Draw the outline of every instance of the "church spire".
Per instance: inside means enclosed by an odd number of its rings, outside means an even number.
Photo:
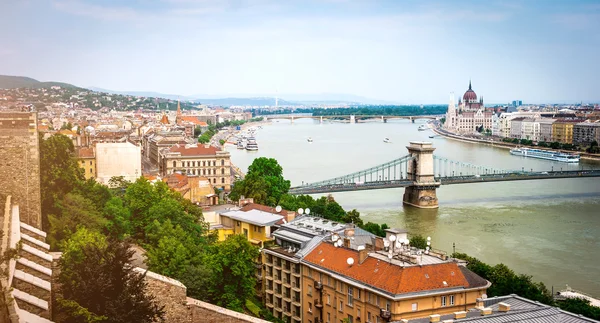
[[[181,114],[180,101],[178,98],[177,109],[177,115],[180,116]]]

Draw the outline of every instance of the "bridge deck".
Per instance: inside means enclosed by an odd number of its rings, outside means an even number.
[[[443,177],[434,179],[442,185],[492,182],[526,180],[539,180],[569,178],[600,177],[600,170],[581,170],[577,171],[562,171],[540,172],[519,172],[500,174],[459,176]],[[414,185],[414,182],[409,180],[393,180],[391,181],[377,181],[361,183],[353,183],[313,186],[308,185],[290,188],[289,193],[294,195],[307,194],[330,193],[337,192],[369,190],[406,187]]]

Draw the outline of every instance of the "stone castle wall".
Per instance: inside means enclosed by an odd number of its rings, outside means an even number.
[[[20,215],[21,221],[41,230],[41,207],[39,145],[37,129],[37,113],[9,112],[0,112],[0,192],[4,195],[12,195],[13,203],[20,205]]]

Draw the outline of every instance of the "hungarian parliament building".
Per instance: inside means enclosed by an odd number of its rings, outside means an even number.
[[[485,109],[482,96],[478,101],[477,94],[473,91],[471,83],[470,81],[468,89],[458,103],[458,108],[455,104],[454,95],[451,96],[450,101],[446,115],[446,119],[443,128],[448,131],[454,133],[467,134],[472,133],[477,131],[477,128],[483,127],[482,130],[492,129],[492,121],[494,113],[493,109],[487,110]]]

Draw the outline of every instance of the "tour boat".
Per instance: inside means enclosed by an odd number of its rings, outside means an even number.
[[[384,138],[383,142],[386,143],[391,143],[391,140],[390,139],[386,137],[387,138]]]
[[[434,135],[430,135],[429,138],[434,138],[435,136]]]
[[[254,137],[249,137],[247,142],[246,145],[246,150],[250,151],[254,151],[258,150],[258,145]]]
[[[514,148],[510,150],[510,154],[519,156],[537,158],[550,160],[569,163],[579,163],[580,156],[576,154],[572,154],[559,152],[549,151],[537,149],[525,148]]]
[[[242,139],[238,139],[237,144],[237,149],[242,149],[246,148],[244,146],[243,140]]]
[[[312,143],[313,141],[313,140],[310,136],[307,140],[307,141]]]
[[[426,126],[428,125],[423,124],[419,126],[418,130],[420,131],[424,131],[430,129]]]

